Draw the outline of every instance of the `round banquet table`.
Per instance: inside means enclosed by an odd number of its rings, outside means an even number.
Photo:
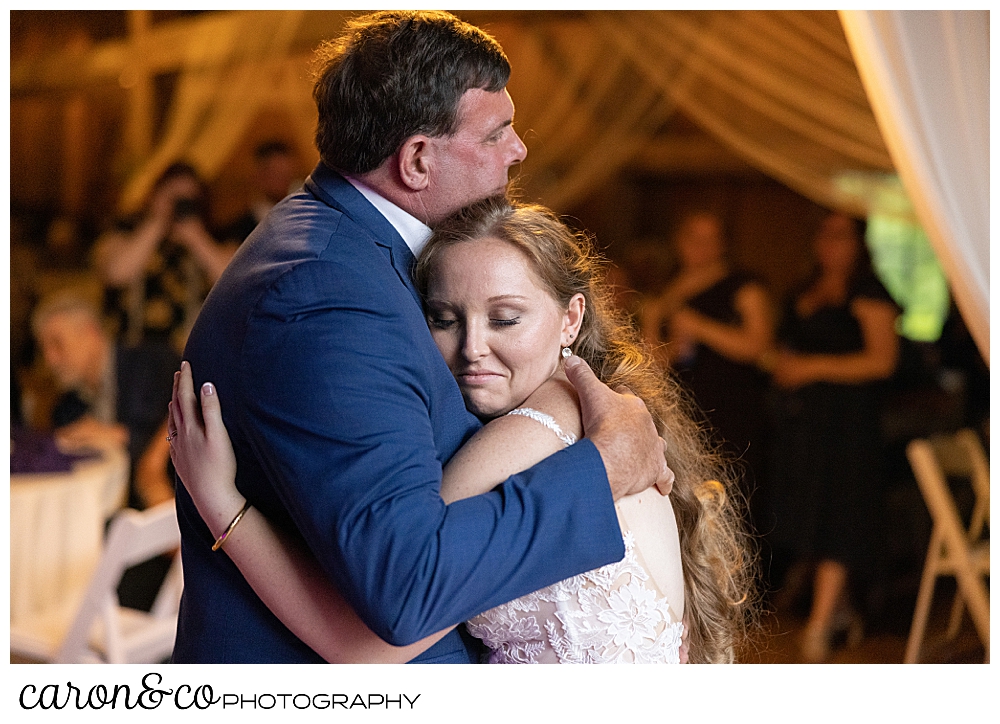
[[[51,605],[58,605],[82,594],[100,557],[106,520],[125,505],[128,485],[129,463],[125,450],[107,449],[97,457],[74,462],[70,472],[12,474],[10,488],[10,613],[12,623]]]

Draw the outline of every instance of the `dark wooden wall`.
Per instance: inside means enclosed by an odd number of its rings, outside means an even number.
[[[655,293],[672,267],[671,238],[678,223],[688,212],[700,210],[716,213],[724,222],[730,255],[734,264],[759,276],[771,289],[778,301],[807,274],[811,267],[810,241],[826,210],[776,181],[756,172],[639,175],[626,172],[602,193],[595,195],[571,211],[571,216],[596,236],[597,243],[618,265],[627,266],[637,288],[646,293]]]

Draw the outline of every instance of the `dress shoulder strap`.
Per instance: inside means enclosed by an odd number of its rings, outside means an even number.
[[[553,417],[543,412],[530,408],[525,407],[512,410],[507,415],[517,415],[527,417],[541,424],[555,433],[558,438],[568,446],[572,445],[578,440],[574,435],[565,433],[560,427]]]

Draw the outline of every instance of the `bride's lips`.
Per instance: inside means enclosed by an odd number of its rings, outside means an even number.
[[[498,373],[485,370],[475,370],[473,371],[467,371],[459,373],[456,376],[460,384],[472,386],[486,384],[502,377],[502,375]]]

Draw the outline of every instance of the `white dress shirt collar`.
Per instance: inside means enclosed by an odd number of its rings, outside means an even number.
[[[375,190],[353,177],[344,175],[345,179],[355,187],[392,225],[400,235],[415,257],[419,256],[431,234],[431,229],[422,222],[379,194]]]

